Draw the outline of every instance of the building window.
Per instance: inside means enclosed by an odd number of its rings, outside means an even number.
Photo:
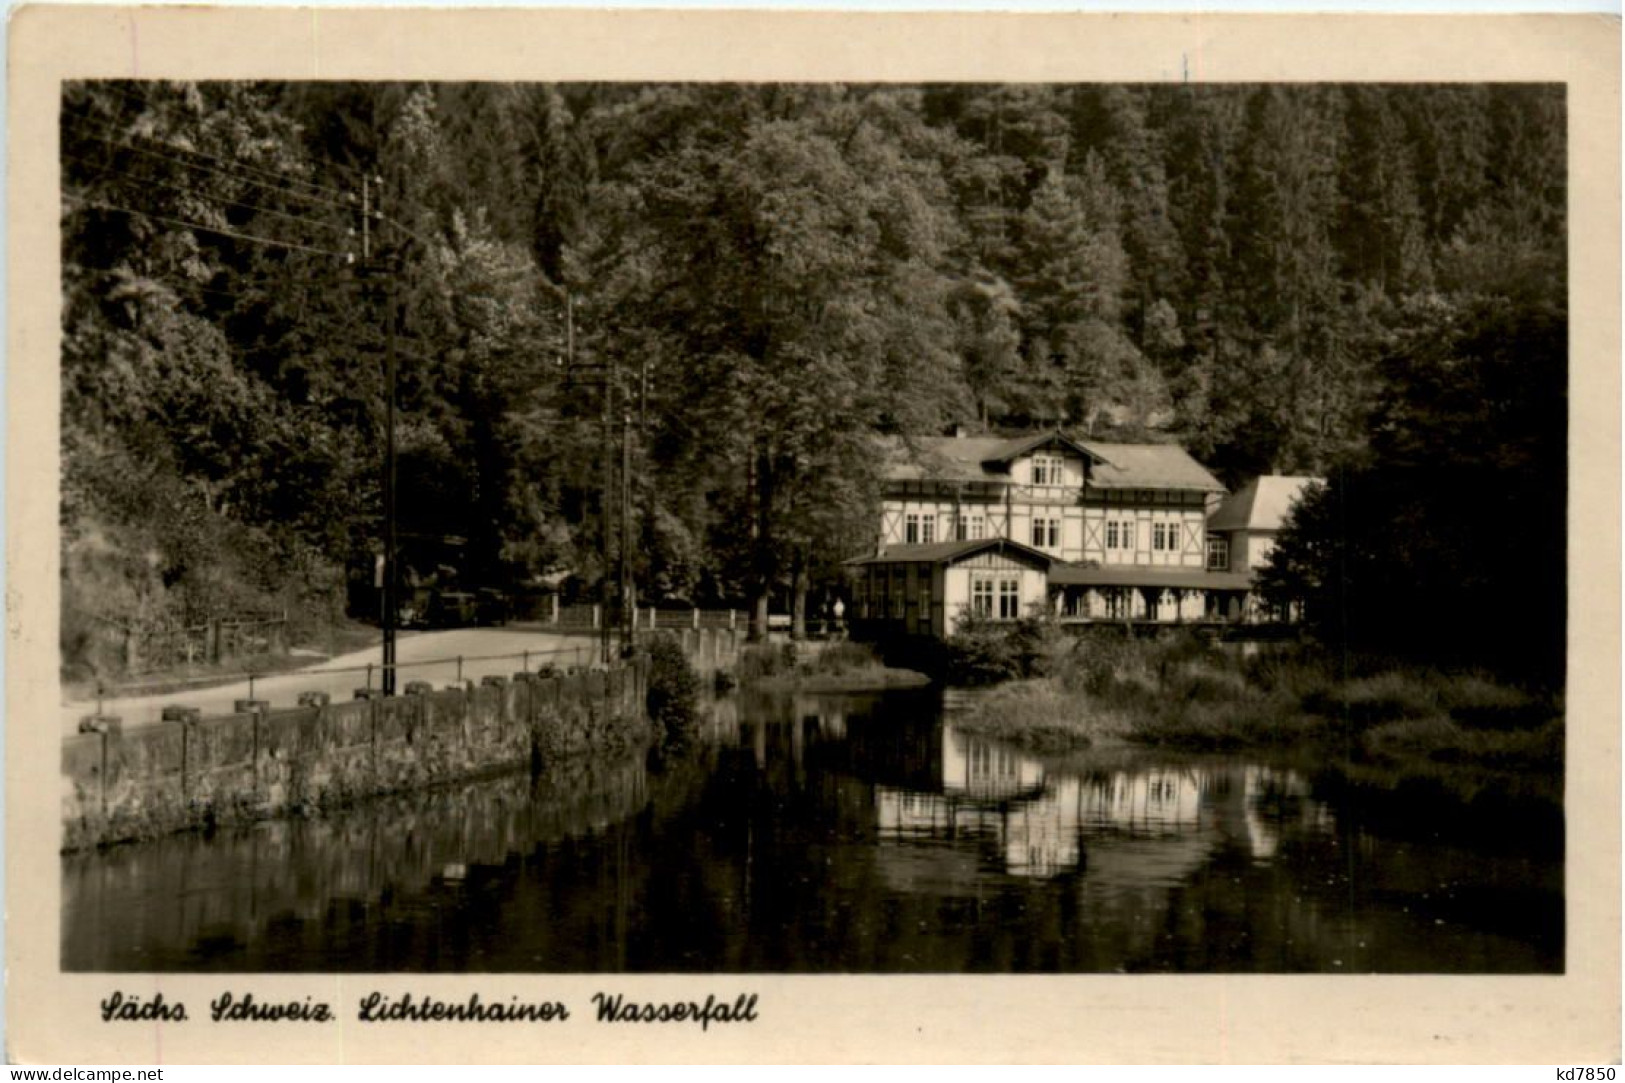
[[[991,619],[993,612],[994,584],[990,578],[982,577],[977,577],[972,579],[972,616],[978,619]]]
[[[1152,542],[1154,550],[1165,551],[1177,551],[1179,547],[1179,523],[1155,523],[1153,527],[1153,535]]]
[[[1134,522],[1130,520],[1108,520],[1106,524],[1106,548],[1114,550],[1132,550],[1134,546]]]
[[[1060,456],[1046,455],[1034,456],[1032,463],[1032,484],[1036,486],[1055,486],[1063,484],[1064,479],[1063,464],[1064,460]]]
[[[905,518],[905,544],[918,544],[920,535],[920,516],[916,513],[906,513]]]
[[[1227,571],[1229,566],[1229,548],[1228,539],[1221,537],[1209,537],[1207,543],[1207,569],[1217,571]]]
[[[1032,543],[1035,548],[1058,548],[1060,544],[1060,533],[1061,519],[1055,518],[1035,517],[1032,522]]]
[[[999,597],[999,620],[1013,620],[1019,618],[1019,580],[1014,578],[1001,578],[998,583]]]
[[[969,530],[969,538],[973,540],[979,540],[985,537],[986,531],[986,521],[984,517],[980,515],[974,515],[969,518],[968,524]]]
[[[936,515],[927,514],[921,516],[920,525],[920,540],[922,544],[931,544],[934,540]]]

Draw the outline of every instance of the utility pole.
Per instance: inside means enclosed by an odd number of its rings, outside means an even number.
[[[635,642],[636,624],[636,600],[633,589],[630,560],[632,507],[631,492],[631,450],[632,414],[630,408],[623,408],[622,424],[620,573],[621,608],[623,629],[623,646],[630,646]]]
[[[397,329],[396,269],[392,259],[373,261],[373,222],[383,220],[381,206],[383,180],[381,176],[368,177],[363,175],[361,187],[361,236],[362,272],[369,276],[380,276],[385,328],[385,391],[386,409],[383,481],[383,548],[381,629],[382,633],[381,687],[385,695],[394,695],[397,687],[397,664],[396,638],[399,604],[398,596],[395,420],[397,383],[396,339]]]
[[[612,433],[612,403],[613,381],[606,366],[603,389],[601,441],[600,445],[603,459],[603,472],[600,508],[601,514],[601,550],[602,570],[600,598],[600,645],[601,661],[607,665],[611,660],[611,614],[613,610],[613,591],[610,570],[610,555],[612,551],[612,529],[613,459],[610,452]]]
[[[623,376],[618,366],[610,362],[577,365],[573,294],[565,293],[566,342],[566,386],[597,387],[602,391],[600,449],[602,460],[599,527],[601,575],[598,631],[600,660],[607,665],[612,659],[614,637],[619,635],[623,647],[631,643],[635,629],[635,599],[631,579],[631,452],[632,388],[622,388],[620,408],[622,415],[622,440],[619,493],[616,488],[616,464],[613,450],[616,388]],[[596,378],[577,382],[578,373],[593,372]],[[612,573],[612,556],[618,557],[618,574]]]

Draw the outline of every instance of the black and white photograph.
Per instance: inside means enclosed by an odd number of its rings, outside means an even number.
[[[367,982],[256,997],[254,979],[380,974],[374,1018],[640,1022],[703,1011],[709,1029],[756,1025],[753,976],[1565,976],[1574,964],[1571,719],[1573,501],[1572,89],[1560,79],[1204,80],[1187,69],[1160,80],[297,78],[82,77],[60,81],[54,127],[59,261],[54,720],[58,778],[39,790],[59,891],[48,967],[105,989],[99,1016],[197,1028],[289,1010],[354,1019]],[[593,999],[543,997],[552,976],[686,975],[681,997],[603,983]],[[436,994],[432,977],[527,976],[517,993]],[[184,1004],[166,980],[231,975]]]

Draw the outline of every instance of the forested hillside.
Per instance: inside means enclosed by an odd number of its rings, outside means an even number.
[[[586,588],[601,576],[599,509],[606,466],[630,440],[633,574],[643,598],[742,603],[818,582],[872,535],[873,434],[1054,425],[1094,438],[1178,441],[1230,483],[1264,471],[1329,475],[1399,446],[1397,394],[1427,421],[1429,385],[1408,378],[1407,351],[1465,339],[1486,311],[1562,321],[1565,297],[1565,106],[1560,86],[924,86],[196,84],[122,82],[69,85],[62,106],[64,652],[85,659],[98,622],[150,625],[273,605],[314,621],[344,605],[346,583],[367,583],[379,541],[386,298],[398,300],[400,530],[409,538],[457,538],[456,558],[469,582],[509,584],[559,572]],[[1545,367],[1533,378],[1561,398],[1566,378]],[[364,273],[363,243],[395,269]]]

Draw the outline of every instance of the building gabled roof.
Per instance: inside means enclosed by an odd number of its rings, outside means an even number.
[[[1171,444],[1112,444],[1089,442],[1085,445],[1102,463],[1091,472],[1091,484],[1103,488],[1123,489],[1190,490],[1222,493],[1226,489],[1213,475],[1182,448]]]
[[[908,441],[897,438],[882,438],[882,449],[885,460],[884,477],[893,480],[922,480],[975,481],[1002,480],[1002,475],[989,471],[983,463],[996,461],[1002,450],[1011,441],[997,437],[918,437]]]
[[[983,462],[1004,464],[1023,455],[1051,446],[1058,445],[1072,451],[1081,457],[1095,461],[1101,461],[1101,457],[1087,446],[1056,430],[1003,440],[984,457]]]
[[[846,566],[898,563],[951,563],[986,550],[992,550],[1024,557],[1047,568],[1060,562],[1051,555],[1021,543],[1002,538],[991,538],[910,545],[887,545],[882,552],[862,556],[844,561]]]
[[[1224,486],[1179,446],[1166,444],[1114,444],[1075,440],[1053,431],[1014,438],[992,437],[918,437],[906,442],[895,437],[883,440],[884,476],[890,480],[1007,481],[1009,461],[1056,443],[1091,462],[1090,483],[1096,487],[1118,489],[1187,490],[1223,493]]]
[[[1215,531],[1249,530],[1262,531],[1279,530],[1293,507],[1311,485],[1322,484],[1322,480],[1314,477],[1269,475],[1255,478],[1219,504],[1209,519],[1207,529]]]

